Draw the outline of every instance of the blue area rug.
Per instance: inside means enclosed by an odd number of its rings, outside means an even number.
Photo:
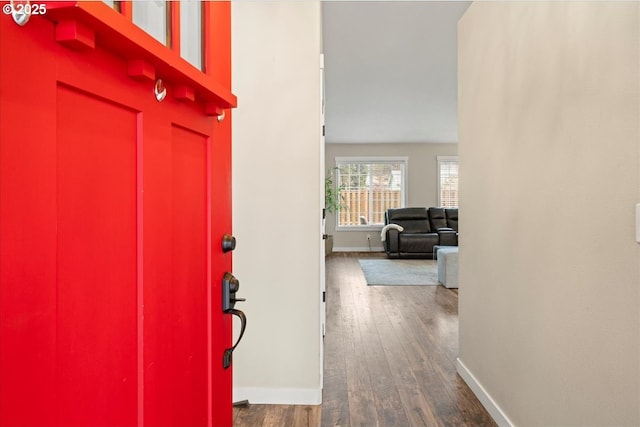
[[[438,285],[437,265],[436,261],[427,259],[423,260],[409,259],[358,259],[368,285]]]

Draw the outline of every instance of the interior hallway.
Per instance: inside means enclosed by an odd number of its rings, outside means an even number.
[[[438,286],[367,286],[358,263],[358,257],[383,257],[378,253],[369,254],[335,253],[326,258],[327,296],[327,318],[325,348],[323,401],[322,407],[282,405],[252,405],[234,410],[234,423],[235,427],[278,426],[435,426],[487,427],[496,425],[466,385],[456,374],[455,365],[458,344],[457,291]]]

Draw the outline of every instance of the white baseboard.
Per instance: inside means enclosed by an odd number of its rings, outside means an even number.
[[[456,369],[461,378],[464,380],[497,424],[501,427],[514,427],[514,425],[498,405],[461,360],[457,357],[456,362]]]
[[[382,247],[373,247],[369,248],[368,246],[366,247],[334,247],[332,251],[337,252],[384,252],[384,248]]]
[[[320,405],[322,402],[322,389],[318,389],[271,388],[249,387],[235,387],[233,390],[233,401],[236,402],[244,400],[248,400],[250,404],[278,404],[301,405]]]

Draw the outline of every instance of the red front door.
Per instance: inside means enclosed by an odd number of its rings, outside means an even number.
[[[127,58],[102,47],[98,36],[95,48],[75,51],[54,39],[56,22],[37,15],[21,28],[7,14],[0,18],[0,425],[120,426],[137,425],[231,426],[231,370],[222,368],[224,350],[231,346],[231,319],[221,311],[221,282],[225,271],[231,271],[231,255],[221,252],[222,235],[231,231],[230,164],[230,123],[206,115],[204,105],[196,99],[185,102],[169,95],[160,103],[154,98],[153,79],[134,80],[127,75]]]

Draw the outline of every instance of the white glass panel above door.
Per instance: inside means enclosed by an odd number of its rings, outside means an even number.
[[[202,56],[203,50],[203,27],[202,23],[203,13],[202,14],[203,7],[202,2],[198,0],[180,0],[180,52],[182,57],[197,68],[202,69],[203,60]]]
[[[132,1],[132,14],[133,22],[163,44],[167,45],[167,30],[168,26],[167,17],[168,3],[164,1],[153,0],[147,1]]]

